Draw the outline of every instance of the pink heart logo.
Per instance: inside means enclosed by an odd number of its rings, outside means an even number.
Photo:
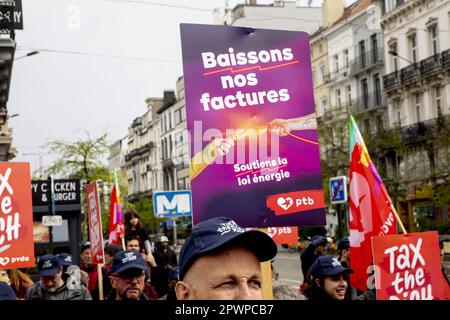
[[[5,266],[8,264],[10,260],[9,257],[0,257],[0,265]]]

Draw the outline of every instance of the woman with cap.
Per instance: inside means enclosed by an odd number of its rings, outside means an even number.
[[[352,269],[343,267],[337,257],[327,256],[322,256],[317,258],[307,273],[306,284],[302,289],[302,294],[306,296],[309,300],[351,300],[351,294],[348,283],[348,275],[354,271]]]

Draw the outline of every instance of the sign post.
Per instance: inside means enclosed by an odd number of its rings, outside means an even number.
[[[346,176],[338,176],[336,177],[330,178],[329,183],[330,196],[330,200],[331,204],[336,204],[336,208],[338,220],[338,227],[342,236],[344,235],[346,230],[348,229],[348,225],[347,216],[344,204],[348,201],[347,188],[347,180]]]

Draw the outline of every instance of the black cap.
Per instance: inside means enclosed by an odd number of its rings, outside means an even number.
[[[38,266],[39,276],[42,277],[47,276],[54,277],[61,269],[61,265],[57,257],[51,254],[47,254],[40,257],[38,262]]]
[[[116,254],[113,259],[109,273],[110,275],[114,273],[121,273],[127,270],[132,269],[139,269],[148,272],[148,268],[146,263],[143,259],[140,253],[132,250],[127,250],[125,251],[121,251]]]
[[[86,249],[90,248],[90,242],[87,242],[83,244],[80,249],[80,253],[83,253]]]
[[[337,257],[327,256],[319,256],[312,265],[310,269],[311,274],[314,278],[330,276],[334,276],[338,275],[342,273],[353,273],[353,269],[343,267],[341,263]]]
[[[182,248],[180,253],[179,274],[179,278],[181,281],[191,265],[199,256],[224,248],[232,242],[240,241],[254,251],[259,261],[268,261],[275,257],[277,253],[277,247],[272,238],[265,233],[257,230],[253,230],[247,231],[235,223],[235,221],[225,217],[217,217],[198,223],[193,227],[191,236],[187,239]]]

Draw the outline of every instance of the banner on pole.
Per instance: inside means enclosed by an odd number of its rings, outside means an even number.
[[[31,187],[30,168],[29,163],[20,163],[2,162],[0,165],[0,269],[10,269],[31,267],[35,266],[34,250],[33,215],[31,191]]]
[[[230,217],[243,227],[260,227],[325,225],[324,201],[310,58],[309,35],[303,32],[273,30],[211,25],[181,24],[181,33],[187,118],[187,125],[190,136],[190,172],[193,207],[193,224],[218,216]]]
[[[105,264],[104,253],[104,249],[102,228],[101,211],[99,197],[97,187],[97,183],[95,182],[86,186],[87,198],[88,219],[90,242],[90,247],[92,259],[92,264]]]

